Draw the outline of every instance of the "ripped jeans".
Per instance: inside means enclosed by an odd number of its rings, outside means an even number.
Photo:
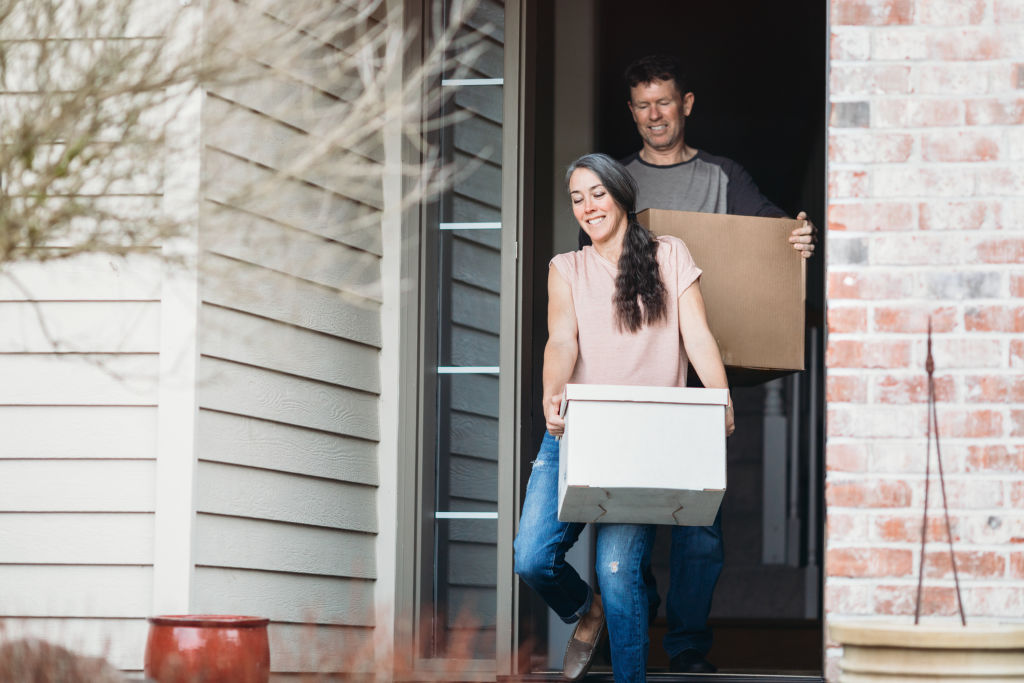
[[[564,559],[565,554],[575,543],[586,524],[560,522],[557,518],[558,474],[559,457],[557,441],[546,432],[530,476],[514,547],[515,571],[567,623],[575,622],[590,609],[592,589]],[[614,678],[617,683],[632,683],[645,680],[648,645],[648,599],[642,571],[649,562],[655,527],[651,525],[616,524],[596,524],[596,571],[608,628]]]

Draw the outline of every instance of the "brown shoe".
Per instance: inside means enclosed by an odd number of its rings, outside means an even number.
[[[582,679],[587,673],[590,667],[594,652],[604,634],[605,621],[603,615],[593,642],[582,641],[575,638],[576,632],[575,628],[568,642],[563,662],[563,677],[568,680],[575,681]]]

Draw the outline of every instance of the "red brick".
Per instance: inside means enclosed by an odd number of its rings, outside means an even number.
[[[958,409],[947,408],[938,410],[938,420],[940,436],[954,438],[970,438],[999,437],[1003,436],[1004,428],[1002,413],[988,409]]]
[[[982,29],[963,29],[932,32],[929,36],[926,57],[942,61],[986,60],[1007,56],[1008,42],[997,32],[986,27]]]
[[[996,160],[1000,158],[999,141],[991,135],[975,131],[957,131],[950,133],[928,133],[922,139],[922,153],[924,161],[945,162],[954,162],[958,161],[973,162]]]
[[[933,340],[933,352],[936,370],[940,372],[947,369],[995,368],[1003,366],[1002,344],[999,340],[991,339],[946,339],[941,337]],[[921,348],[922,353],[920,357],[923,365],[925,342],[921,341]]]
[[[851,60],[864,61],[870,58],[870,34],[867,29],[843,27],[839,27],[834,24],[830,37],[830,59],[835,60]]]
[[[1017,620],[1024,611],[1024,588],[1017,586],[983,585],[964,587],[964,603],[965,611],[969,614],[982,614],[988,617],[1009,617]]]
[[[871,264],[900,266],[907,265],[921,265],[952,264],[964,262],[970,255],[968,248],[973,236],[964,234],[945,232],[891,232],[872,235],[868,246]]]
[[[967,24],[980,24],[984,18],[986,2],[982,0],[925,0],[917,3],[917,12],[915,16],[915,23],[922,24],[956,26]]]
[[[912,230],[915,226],[913,204],[904,202],[857,202],[853,203],[831,204],[828,210],[829,229],[840,231],[869,231]]]
[[[874,536],[882,542],[906,542],[921,543],[921,528],[923,520],[923,511],[910,514],[877,517],[875,521]],[[943,518],[937,516],[930,511],[928,522],[928,540],[946,538],[945,522]],[[956,533],[957,527],[955,521],[951,520],[954,531],[954,541],[958,540]]]
[[[1024,506],[1024,482],[1016,481],[1018,482],[1009,482],[1006,487],[1007,505],[1013,509],[1019,509]]]
[[[1015,368],[1024,368],[1024,340],[1011,340],[1010,345],[1010,357],[1009,359],[1010,367]]]
[[[847,130],[830,135],[828,148],[830,161],[852,163],[898,163],[910,159],[914,146],[914,137],[908,134],[896,133],[880,133],[868,131]]]
[[[1024,375],[973,375],[964,378],[966,393],[966,401],[973,403],[1024,403]]]
[[[911,74],[911,67],[899,65],[884,65],[870,64],[853,66],[841,65],[833,65],[830,74],[830,88],[832,97],[843,97],[888,94],[906,94],[911,92],[910,80]]]
[[[1024,4],[1017,0],[994,0],[994,16],[996,24],[1013,23],[1024,23]]]
[[[1024,410],[1015,410],[1010,411],[1010,420],[1011,424],[1010,429],[1010,436],[1015,437],[1020,437],[1024,436]]]
[[[985,228],[991,229],[997,227],[1000,221],[1001,207],[998,202],[972,201],[958,201],[952,202],[938,201],[920,202],[918,207],[919,213],[919,227],[923,230],[971,230]]]
[[[1016,197],[1020,194],[1020,188],[1024,186],[1024,168],[1019,165],[1002,167],[991,165],[984,165],[977,168],[974,172],[974,195],[990,195]]]
[[[869,181],[867,171],[852,171],[841,170],[829,172],[829,198],[862,197],[869,195]]]
[[[826,498],[828,506],[841,507],[872,508],[892,508],[907,507],[911,501],[911,489],[908,483],[902,480],[867,480],[859,481],[828,482],[826,486]]]
[[[1010,296],[1018,298],[1024,298],[1024,275],[1010,275]]]
[[[988,473],[1003,472],[1017,474],[1024,472],[1024,446],[1009,446],[1000,444],[987,446],[971,445],[969,449],[966,465],[967,472],[983,472]]]
[[[950,99],[916,98],[894,98],[872,102],[872,124],[873,128],[948,126],[962,125],[964,121],[964,105],[961,99]]]
[[[887,197],[916,196],[940,198],[969,196],[974,193],[975,181],[971,175],[958,168],[930,166],[920,167],[912,165],[904,165],[881,166],[874,168],[872,173],[874,193],[878,198]]]
[[[832,25],[863,25],[912,24],[914,15],[914,0],[832,0],[830,18]]]
[[[1024,123],[1024,97],[1015,97],[1013,98],[997,98],[971,99],[966,101],[966,121],[968,125],[976,126],[981,125],[1013,125]]]
[[[902,340],[886,341],[868,341],[837,340],[829,342],[827,352],[826,363],[829,368],[901,368],[906,367],[910,364],[911,354],[911,342]]]
[[[917,587],[914,583],[896,586],[879,586],[874,593],[874,613],[880,615],[911,615],[915,613]],[[954,588],[924,585],[922,593],[921,614],[930,616],[949,615],[957,613],[957,602]]]
[[[964,317],[965,329],[969,331],[1002,332],[1024,332],[1024,306],[971,306],[966,309]]]
[[[843,299],[865,300],[888,299],[901,299],[911,296],[913,289],[913,279],[902,273],[893,272],[887,273],[874,272],[868,273],[830,269],[828,273],[828,294],[830,302]]]
[[[854,584],[837,584],[833,582],[826,582],[825,591],[826,608],[829,614],[841,613],[846,614],[871,614],[873,608],[870,587],[862,583]]]
[[[924,60],[927,56],[929,29],[899,26],[891,28],[881,27],[871,29],[872,41],[871,59],[876,62],[895,61],[907,61]]]
[[[957,570],[961,579],[966,578],[1001,578],[1006,572],[1006,561],[1002,555],[993,551],[959,550],[956,554]],[[953,578],[949,550],[931,550],[926,553],[925,572],[927,578]]]
[[[910,550],[872,547],[860,548],[832,548],[827,552],[826,564],[829,576],[838,577],[880,577],[903,576],[911,574],[913,555]]]
[[[990,62],[948,62],[940,64],[916,64],[909,79],[911,92],[922,95],[933,95],[947,97],[951,95],[975,95],[984,94],[989,91],[991,78],[995,69]]]
[[[950,477],[947,472],[946,493],[949,508],[960,510],[981,510],[1001,507],[1003,500],[1004,490],[1002,481],[997,479]],[[938,475],[937,464],[933,457],[932,469],[930,513],[942,517],[942,494]],[[945,540],[945,530],[938,539],[932,538],[932,540]],[[921,501],[923,505],[923,487]]]
[[[928,397],[927,378],[924,374],[912,376],[886,376],[875,379],[875,396],[877,402],[887,404],[901,404],[926,402]],[[955,382],[953,378],[948,376],[935,377],[936,399],[941,402],[951,402],[955,397]]]
[[[830,373],[827,378],[827,386],[826,393],[828,403],[865,403],[867,399],[867,383],[864,377],[855,375],[838,375],[834,373]]]
[[[867,447],[862,443],[839,443],[829,442],[826,447],[826,468],[830,471],[857,472],[866,472],[868,467]]]
[[[1010,238],[986,240],[979,243],[976,248],[976,260],[983,263],[1002,263],[1019,264],[1024,263],[1024,236]]]
[[[846,541],[865,541],[866,523],[864,515],[858,512],[835,512],[827,515],[827,539],[832,543]]]
[[[875,332],[889,332],[922,334],[927,332],[930,317],[933,333],[949,332],[956,329],[957,321],[957,309],[949,306],[941,307],[930,307],[919,305],[904,305],[900,306],[882,306],[874,308],[873,321]]]
[[[1024,579],[1024,552],[1014,552],[1010,554],[1010,569],[1008,578],[1013,579]]]
[[[863,332],[867,330],[867,312],[865,307],[845,306],[830,306],[827,311],[827,321],[829,333],[846,333]]]

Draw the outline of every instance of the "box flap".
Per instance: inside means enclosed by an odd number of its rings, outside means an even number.
[[[806,262],[788,243],[789,233],[803,222],[791,219],[751,217],[649,209],[638,214],[638,221],[657,235],[675,235],[685,242],[696,263],[704,272],[701,285],[709,325],[721,351],[724,364],[733,367],[791,371],[804,369],[804,330]]]
[[[568,401],[624,401],[628,402],[727,405],[728,401],[727,391],[723,389],[693,388],[586,384],[567,384],[565,390],[562,405],[562,414],[564,415]]]

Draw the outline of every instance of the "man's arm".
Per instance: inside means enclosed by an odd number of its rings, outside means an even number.
[[[566,384],[571,377],[578,355],[578,328],[570,288],[568,284],[555,267],[549,267],[548,290],[549,301],[548,310],[548,340],[545,347],[543,370],[543,407],[547,429],[553,436],[560,436],[564,431],[564,420],[559,414],[561,398]]]
[[[704,386],[708,388],[723,388],[728,390],[728,383],[726,373],[718,346],[707,324],[705,308],[698,280],[690,285],[678,298],[679,326],[685,348],[690,361]],[[731,435],[735,429],[734,412],[730,394],[726,411],[726,435]]]

